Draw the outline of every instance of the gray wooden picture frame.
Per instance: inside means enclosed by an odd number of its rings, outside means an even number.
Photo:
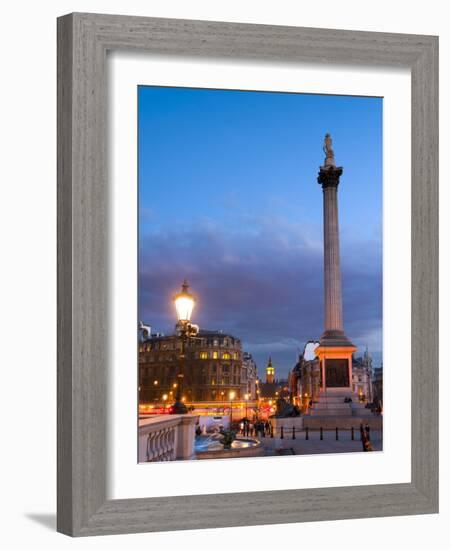
[[[76,536],[252,525],[430,513],[438,512],[438,37],[380,33],[75,13],[58,18],[58,430],[57,531]],[[110,49],[164,54],[274,60],[410,68],[412,76],[412,351],[412,483],[236,493],[121,500],[107,500],[106,448],[108,337],[108,189],[106,147],[106,54]]]

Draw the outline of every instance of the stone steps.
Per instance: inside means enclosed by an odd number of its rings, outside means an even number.
[[[352,416],[352,412],[351,408],[347,407],[346,409],[332,408],[326,408],[322,409],[310,410],[308,417],[309,416],[323,416],[327,417],[332,416]]]
[[[359,403],[357,395],[351,393],[347,390],[343,391],[327,390],[327,394],[323,393],[320,394],[317,402],[312,405],[307,416],[316,417],[353,417],[357,416],[366,418],[372,416],[372,412],[368,409],[366,409],[364,404]],[[345,398],[351,398],[352,402],[345,402]]]

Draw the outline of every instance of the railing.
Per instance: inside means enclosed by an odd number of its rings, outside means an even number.
[[[171,428],[162,429],[149,433],[147,437],[146,452],[146,462],[154,462],[175,460],[175,427],[169,427]]]
[[[289,426],[275,426],[271,424],[259,429],[246,430],[244,427],[244,435],[249,435],[257,437],[261,440],[268,438],[273,439],[291,439],[289,440],[303,439],[307,441],[313,440],[317,440],[321,441],[325,440],[346,441],[360,441],[362,444],[363,451],[373,451],[370,436],[370,426],[361,424],[358,428],[352,427],[348,429],[344,428],[324,429],[323,427],[311,430],[308,426],[301,430],[296,429],[295,425]]]
[[[197,419],[197,415],[187,414],[185,415],[167,415],[155,416],[151,418],[147,418],[139,420],[139,462],[156,462],[189,459],[194,457],[195,423]]]

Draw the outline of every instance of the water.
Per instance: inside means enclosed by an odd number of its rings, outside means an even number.
[[[202,436],[196,436],[195,441],[195,452],[214,451],[223,451],[223,446],[221,442],[220,443],[221,436],[213,435],[209,435],[205,436],[201,435]],[[257,442],[250,440],[241,439],[237,439],[232,442],[231,449],[239,449],[253,447],[257,445]]]

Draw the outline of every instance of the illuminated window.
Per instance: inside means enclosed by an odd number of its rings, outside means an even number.
[[[234,352],[233,357],[236,361],[238,358],[238,353],[236,352]]]
[[[200,352],[200,359],[207,359],[208,357],[208,353],[206,352]]]
[[[232,359],[231,358],[231,357],[230,353],[226,352],[222,354],[222,358],[226,360]]]
[[[215,351],[213,353],[213,359],[218,359],[218,353],[219,352]]]

